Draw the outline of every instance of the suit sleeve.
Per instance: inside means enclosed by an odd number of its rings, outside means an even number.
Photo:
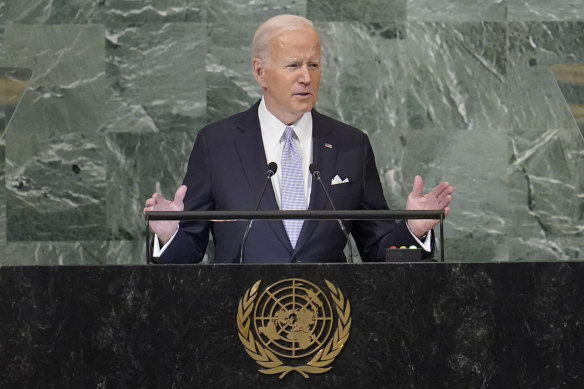
[[[201,211],[214,209],[214,202],[212,192],[211,169],[205,130],[203,129],[198,134],[189,159],[187,171],[183,184],[187,186],[187,192],[184,201],[186,211]],[[175,237],[165,251],[158,259],[157,263],[198,263],[203,259],[209,239],[210,222],[204,221],[187,221],[181,223]]]

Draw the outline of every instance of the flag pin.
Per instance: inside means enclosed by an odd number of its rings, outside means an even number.
[[[328,143],[325,143],[324,146],[327,148],[332,149],[333,145],[332,147],[332,144]]]

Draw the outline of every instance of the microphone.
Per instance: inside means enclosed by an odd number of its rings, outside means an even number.
[[[266,177],[261,194],[255,207],[254,211],[258,210],[262,199],[264,194],[267,187],[268,182],[270,182],[272,177],[276,172],[278,167],[275,162],[271,162],[267,165],[266,172]],[[240,259],[239,263],[243,263],[243,256],[245,244],[247,237],[253,223],[253,219],[249,221],[249,222],[244,234],[242,241],[240,252]]]
[[[321,179],[321,174],[318,165],[315,163],[313,163],[309,166],[309,170],[311,174],[320,184],[333,210],[337,210],[336,209],[328,192]],[[344,225],[340,219],[336,219],[341,229],[347,240],[349,248],[349,263],[353,263],[353,257],[351,241],[350,242],[349,236]]]

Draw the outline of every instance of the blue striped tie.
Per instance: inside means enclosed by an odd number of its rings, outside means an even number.
[[[300,152],[295,141],[296,135],[292,127],[286,127],[285,131],[281,139],[283,141],[282,162],[282,175],[281,194],[282,198],[281,205],[281,210],[306,210],[306,205],[302,167],[302,162]],[[283,220],[284,225],[293,248],[295,248],[303,224],[303,220]]]

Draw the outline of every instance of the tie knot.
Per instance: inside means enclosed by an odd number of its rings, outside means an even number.
[[[287,126],[282,136],[281,140],[285,142],[288,142],[297,137],[296,136],[294,129],[291,127]]]

